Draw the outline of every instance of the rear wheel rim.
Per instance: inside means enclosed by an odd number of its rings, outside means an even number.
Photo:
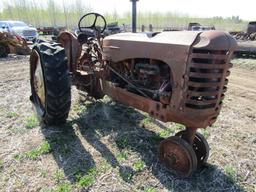
[[[44,106],[45,108],[45,86],[44,81],[43,72],[40,59],[38,53],[37,54],[37,60],[35,68],[34,77],[33,82],[34,80],[34,86],[35,92],[37,95],[43,107]]]
[[[42,116],[44,115],[46,106],[45,89],[44,75],[42,67],[39,53],[35,50],[33,50],[31,56],[31,85],[33,100],[38,113]]]

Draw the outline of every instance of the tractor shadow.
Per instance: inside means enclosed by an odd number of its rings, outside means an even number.
[[[89,170],[95,167],[95,163],[91,154],[85,148],[82,143],[80,138],[78,137],[75,128],[74,130],[71,123],[67,123],[66,125],[58,126],[42,126],[42,132],[45,138],[50,145],[51,151],[53,156],[55,160],[58,165],[59,169],[62,169],[67,179],[72,183],[77,182],[78,177],[85,175]]]
[[[222,191],[226,189],[233,191],[245,191],[231,180],[232,179],[216,166],[208,164],[203,170],[199,171],[189,178],[181,178],[174,173],[168,170],[159,163],[157,155],[157,151],[158,145],[163,138],[153,131],[144,128],[143,121],[149,117],[134,109],[117,103],[111,100],[99,100],[86,105],[86,109],[79,113],[77,118],[70,120],[66,126],[66,131],[47,133],[48,131],[45,129],[44,133],[47,140],[50,141],[53,151],[53,155],[59,167],[63,169],[67,177],[71,182],[75,182],[74,175],[79,171],[85,175],[91,167],[95,167],[95,158],[88,150],[87,152],[80,140],[84,140],[112,167],[118,169],[121,177],[126,182],[133,183],[132,179],[126,177],[127,173],[133,176],[140,174],[131,167],[123,166],[118,160],[116,152],[103,142],[101,138],[107,138],[107,143],[113,145],[118,149],[117,152],[128,150],[132,151],[139,155],[141,159],[145,164],[145,168],[151,171],[155,178],[159,181],[159,185],[171,191]],[[154,124],[162,129],[167,128],[157,121],[152,120],[151,124]],[[77,137],[80,133],[81,138]],[[60,142],[58,138],[62,138]],[[63,149],[63,145],[67,152]]]

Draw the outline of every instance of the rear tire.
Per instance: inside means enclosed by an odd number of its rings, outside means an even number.
[[[64,48],[62,48],[59,44],[55,43],[44,43],[37,44],[33,49],[30,58],[30,78],[31,90],[32,94],[31,99],[36,109],[38,116],[43,123],[47,125],[56,125],[65,123],[68,116],[71,104],[71,86],[67,61],[67,59]]]

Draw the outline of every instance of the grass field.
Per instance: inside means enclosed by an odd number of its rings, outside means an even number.
[[[256,60],[250,59],[238,58],[240,59],[235,59],[231,62],[237,67],[238,67],[242,68],[256,71]]]
[[[171,123],[162,123],[137,110],[119,104],[106,97],[97,101],[90,100],[80,93],[73,87],[72,108],[66,126],[52,127],[40,126],[29,100],[30,93],[28,57],[20,56],[12,56],[8,58],[0,60],[0,143],[1,147],[0,154],[0,191],[39,191],[43,192],[104,191],[138,191],[143,192],[176,191],[247,191],[254,192],[256,188],[256,116],[256,99],[255,68],[249,68],[239,60],[233,60],[234,66],[231,73],[229,87],[222,111],[217,121],[213,126],[201,131],[207,139],[211,149],[207,166],[190,178],[182,178],[169,171],[159,163],[157,156],[157,146],[162,139],[167,137],[182,129],[182,125]],[[255,64],[255,59],[246,61]]]

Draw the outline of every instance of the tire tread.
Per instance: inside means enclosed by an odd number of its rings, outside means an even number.
[[[65,123],[68,116],[71,104],[71,86],[68,67],[67,63],[67,59],[64,48],[62,48],[59,44],[55,43],[48,43],[45,42],[38,44],[34,47],[40,55],[41,63],[44,75],[45,93],[45,113],[41,118],[46,125],[53,125]]]

